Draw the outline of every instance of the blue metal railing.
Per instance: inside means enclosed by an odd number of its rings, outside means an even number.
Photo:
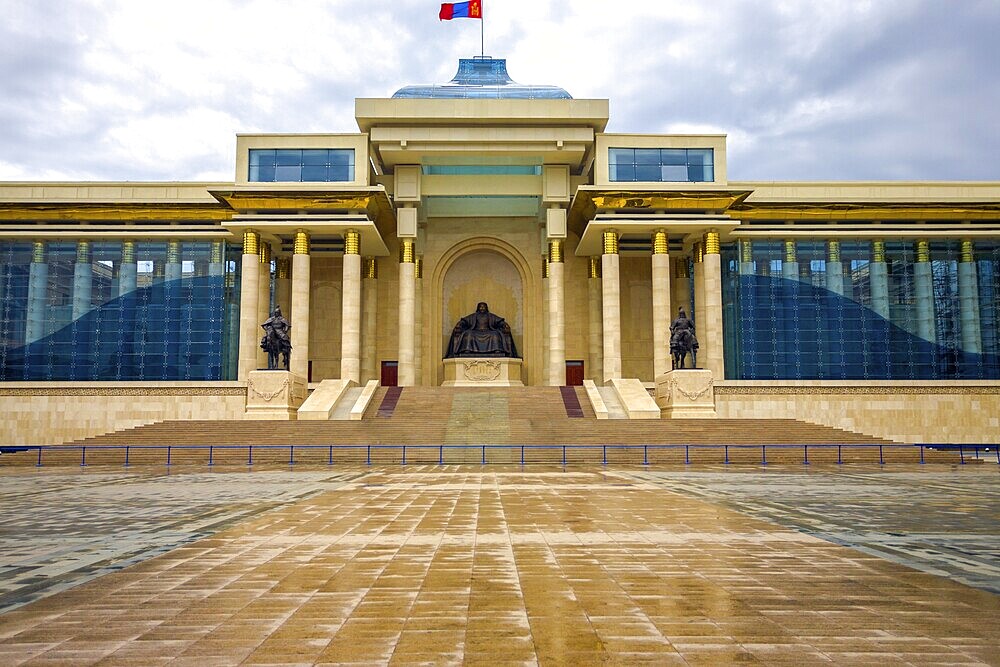
[[[608,452],[618,450],[625,453],[642,450],[642,465],[651,465],[649,453],[683,451],[685,465],[692,465],[692,452],[709,450],[722,453],[721,464],[731,464],[731,450],[760,450],[759,465],[768,465],[768,451],[802,450],[802,465],[810,465],[809,452],[837,450],[837,464],[845,464],[844,450],[878,451],[879,465],[886,465],[885,450],[919,452],[919,464],[925,464],[925,450],[959,453],[959,464],[965,464],[969,456],[979,460],[981,451],[985,459],[994,457],[1000,466],[1000,447],[990,444],[925,444],[915,445],[892,443],[852,444],[721,444],[564,444],[542,445],[516,444],[362,444],[200,445],[26,445],[0,447],[0,455],[22,452],[36,452],[36,467],[43,467],[45,453],[80,451],[80,467],[87,467],[87,451],[118,451],[124,454],[123,465],[129,468],[133,451],[164,451],[166,466],[172,466],[175,451],[202,451],[207,454],[207,466],[214,466],[217,452],[246,451],[246,466],[254,466],[254,452],[288,450],[287,466],[295,466],[295,451],[325,451],[327,465],[334,466],[334,452],[343,453],[352,452],[363,453],[365,465],[372,465],[372,450],[398,451],[401,465],[407,465],[407,451],[436,450],[438,465],[446,464],[445,450],[473,450],[480,453],[479,462],[482,466],[490,464],[488,451],[507,451],[520,454],[519,464],[560,462],[563,466],[573,464],[570,454],[601,450],[601,464],[609,465]],[[529,461],[525,453],[555,451],[560,455],[557,460]],[[576,463],[595,463],[590,460],[577,460]],[[698,463],[716,463],[721,462],[699,460]],[[512,461],[494,461],[508,464]]]

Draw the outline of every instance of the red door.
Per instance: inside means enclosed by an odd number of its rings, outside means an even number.
[[[573,361],[566,361],[566,386],[582,386],[584,379],[584,362],[581,360],[575,360]]]
[[[380,384],[385,387],[396,386],[398,385],[398,361],[381,361],[381,367]]]

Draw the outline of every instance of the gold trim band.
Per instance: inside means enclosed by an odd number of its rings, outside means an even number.
[[[563,263],[563,250],[562,241],[558,239],[550,239],[548,246],[548,259],[550,263]]]
[[[872,241],[872,261],[879,263],[885,263],[886,258],[885,249],[885,244],[884,240],[878,239]]]
[[[377,279],[378,275],[376,257],[364,257],[363,273],[363,277],[367,279]]]
[[[597,256],[589,256],[588,275],[589,278],[601,278],[601,258]]]
[[[926,263],[930,261],[930,254],[929,241],[926,239],[918,239],[915,243],[915,248],[916,262]]]
[[[970,239],[963,239],[961,242],[961,263],[971,263],[975,261],[974,256],[974,242]]]
[[[827,240],[827,262],[841,262],[841,253],[840,240]]]
[[[695,241],[692,246],[694,263],[698,264],[702,263],[704,256],[704,246],[702,241]]]
[[[91,258],[91,246],[89,241],[83,240],[77,241],[76,254],[76,263],[89,263]]]
[[[130,240],[122,241],[122,255],[121,262],[124,264],[131,264],[136,262],[136,243]]]
[[[793,263],[797,262],[797,252],[796,241],[787,238],[784,242],[784,263]]]

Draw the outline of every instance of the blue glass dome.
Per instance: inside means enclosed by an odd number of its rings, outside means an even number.
[[[449,83],[436,85],[424,84],[405,86],[394,93],[391,98],[418,98],[471,99],[483,98],[496,99],[573,99],[564,89],[555,86],[541,85],[523,85],[512,81],[507,72],[506,59],[495,59],[491,57],[476,57],[469,59],[460,59],[458,72]]]

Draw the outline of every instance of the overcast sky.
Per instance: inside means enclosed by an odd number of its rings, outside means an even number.
[[[509,75],[517,82],[560,85],[576,98],[610,98],[610,132],[719,132],[728,134],[730,180],[1000,179],[1000,0],[484,0],[486,54],[507,58]],[[438,21],[439,3],[429,0],[0,0],[0,180],[233,180],[237,132],[357,132],[352,110],[354,97],[387,97],[406,84],[447,82],[454,75],[458,58],[480,54],[480,23],[474,20]]]

